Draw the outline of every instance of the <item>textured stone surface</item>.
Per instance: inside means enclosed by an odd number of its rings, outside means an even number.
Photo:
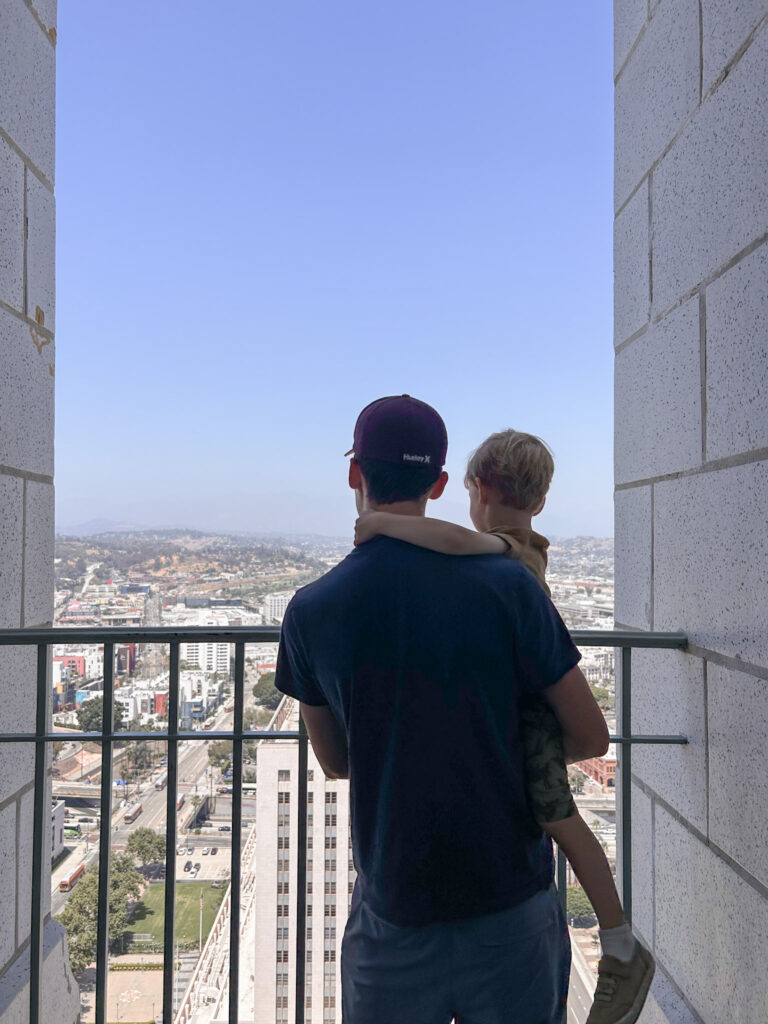
[[[616,219],[614,233],[614,340],[617,345],[635,333],[647,323],[650,315],[649,254],[649,182],[645,182]]]
[[[614,15],[614,76],[619,72],[639,34],[646,22],[648,14],[647,0],[615,0],[613,7]]]
[[[640,788],[633,784],[632,789],[632,892],[633,926],[645,944],[651,949],[654,941],[653,876],[653,836],[651,800]]]
[[[53,331],[55,325],[54,317],[55,303],[55,204],[53,194],[32,174],[27,175],[27,207],[28,229],[27,256],[27,314],[38,322],[38,307],[42,312],[44,325]]]
[[[0,552],[2,552],[2,571],[0,571],[0,627],[9,628],[18,628],[20,623],[22,564],[23,510],[23,481],[17,477],[6,475],[0,475]]]
[[[768,998],[768,973],[766,969],[768,922],[768,902],[661,807],[657,805],[655,860],[656,896],[656,951],[687,1000],[708,1024],[754,1024],[763,1020]]]
[[[768,78],[768,32],[762,31],[720,87],[706,101],[653,174],[654,271],[653,310],[662,311],[723,266],[750,243],[768,231],[768,175],[764,172],[768,150],[768,119],[765,115],[765,82]]]
[[[41,1020],[55,1024],[65,1024],[79,1020],[79,992],[70,970],[67,958],[63,927],[56,921],[48,921],[45,926],[43,936],[43,950],[44,958]],[[28,984],[30,971],[28,947],[0,978],[0,1019],[3,1024],[29,1024],[29,997]]]
[[[0,299],[21,311],[23,297],[23,164],[15,152],[0,137]]]
[[[16,854],[15,850],[16,838],[16,804],[12,803],[0,811],[0,876],[5,882],[0,889],[0,920],[3,924],[0,928],[0,964],[5,964],[15,950],[15,940]]]
[[[3,419],[3,429],[0,433],[0,464],[48,475],[53,474],[54,381],[50,367],[53,363],[53,344],[26,324],[0,308],[0,407]]]
[[[694,298],[672,312],[617,354],[615,364],[615,416],[616,428],[614,458],[616,483],[630,482],[691,468],[701,464],[701,391],[698,299]]]
[[[53,616],[54,570],[54,485],[29,481],[26,490],[26,540],[24,556],[24,627],[49,624]]]
[[[768,13],[768,2],[764,0],[702,0],[703,89],[706,93],[741,46],[762,17]]]
[[[651,487],[645,486],[616,492],[614,498],[615,518],[615,620],[623,625],[645,629],[652,628],[651,582],[652,555]]]
[[[768,390],[765,370],[768,366],[768,244],[764,244],[708,287],[706,296],[707,310],[707,458],[713,459],[768,446]]]
[[[619,208],[663,152],[699,102],[699,50],[698,5],[696,0],[678,0],[674,3],[663,3],[656,12],[617,83],[615,93],[615,205]]]
[[[35,700],[36,656],[34,648],[2,646],[0,650],[0,692],[3,702],[3,728],[11,732],[35,732]],[[8,799],[33,778],[34,764],[34,749],[28,744],[3,745],[0,767],[0,804]]]
[[[632,725],[634,732],[644,734],[669,734],[686,736],[690,742],[686,745],[634,746],[632,753],[633,773],[705,835],[707,826],[706,761],[706,725],[703,663],[700,658],[674,651],[637,650],[633,652]]]
[[[19,0],[0,4],[0,124],[33,163],[52,181],[54,174],[55,51],[48,37],[24,3]]]
[[[713,664],[708,665],[709,705],[710,839],[764,884],[768,886],[768,787],[765,783],[768,745],[768,682]]]
[[[765,609],[768,605],[768,532],[765,527],[768,504],[768,462],[764,461],[655,484],[654,627],[660,630],[685,628],[691,643],[762,666],[768,664],[768,634]]]
[[[639,1019],[639,1024],[699,1024],[689,1009],[681,999],[661,969],[657,966],[651,990],[648,999]]]

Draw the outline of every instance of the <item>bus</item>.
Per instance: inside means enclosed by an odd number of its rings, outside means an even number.
[[[181,793],[178,797],[176,804],[176,810],[179,811],[185,803],[185,795]]]
[[[167,783],[167,772],[163,772],[154,783],[154,787],[156,790],[160,790],[164,789]]]
[[[78,823],[69,822],[64,824],[63,833],[64,838],[79,838],[81,835],[81,825]]]
[[[132,823],[142,812],[143,808],[141,803],[136,803],[129,807],[124,814],[124,819],[125,823]]]
[[[81,862],[69,875],[61,879],[59,885],[60,891],[65,892],[70,891],[76,882],[84,872],[85,868],[85,864]]]
[[[204,730],[210,730],[214,724],[212,719],[208,719],[203,723],[202,728]]]

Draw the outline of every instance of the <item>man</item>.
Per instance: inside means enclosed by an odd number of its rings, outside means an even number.
[[[453,558],[382,536],[361,546],[324,577],[297,593],[285,614],[276,686],[299,700],[313,749],[329,778],[350,778],[353,854],[358,877],[342,949],[342,995],[344,1024],[487,1024],[562,1024],[570,957],[565,926],[554,890],[551,846],[528,813],[524,790],[517,706],[525,693],[544,693],[559,720],[569,760],[604,754],[608,741],[604,721],[577,666],[579,656],[562,621],[529,570],[502,555]],[[363,409],[356,423],[349,478],[359,509],[381,509],[403,515],[424,515],[427,500],[439,498],[445,486],[446,431],[440,416],[430,406],[405,395],[380,399]]]

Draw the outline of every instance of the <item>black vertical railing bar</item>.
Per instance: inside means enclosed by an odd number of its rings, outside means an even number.
[[[621,848],[621,895],[624,912],[628,922],[632,920],[632,887],[631,874],[632,862],[631,837],[631,743],[624,741],[618,744],[620,783]],[[621,653],[621,668],[620,691],[621,704],[620,713],[621,733],[622,737],[631,737],[631,663],[632,651],[630,647],[623,647]]]
[[[174,952],[175,913],[176,861],[176,816],[178,776],[178,742],[176,735],[178,731],[179,663],[179,642],[171,642],[170,650],[168,712],[167,772],[165,886],[164,915],[163,1008],[163,1022],[173,1022],[174,1002],[175,961]]]
[[[35,772],[32,866],[32,889],[30,945],[30,1024],[39,1024],[41,1009],[43,954],[43,863],[45,846],[46,816],[50,816],[50,809],[48,805],[46,781],[47,752],[45,738],[47,728],[48,674],[48,649],[41,643],[37,649]]]
[[[308,778],[308,735],[302,718],[299,716],[298,766],[297,819],[297,884],[296,909],[295,1024],[304,1024],[306,1000],[305,996],[306,934],[307,856],[307,818],[308,802],[307,798]]]
[[[102,728],[104,735],[102,741],[101,794],[101,809],[99,851],[99,874],[96,961],[95,1024],[107,1024],[107,996],[109,937],[110,855],[111,831],[112,766],[113,742],[111,738],[114,720],[114,696],[113,683],[114,661],[114,643],[105,641],[103,656],[103,711]]]
[[[237,642],[235,646],[235,670],[234,687],[235,693],[233,726],[232,781],[232,828],[230,910],[229,1014],[229,1024],[237,1024],[239,1011],[239,953],[240,931],[242,796],[243,720],[244,706],[245,642]]]
[[[567,915],[567,860],[564,852],[559,845],[556,848],[556,871],[557,881],[556,881],[558,897],[563,913]]]

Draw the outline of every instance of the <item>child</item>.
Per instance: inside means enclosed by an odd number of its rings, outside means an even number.
[[[521,710],[527,788],[533,816],[565,853],[594,908],[599,924],[603,955],[599,964],[597,990],[587,1024],[632,1024],[638,1019],[654,973],[654,959],[635,939],[623,913],[605,853],[576,808],[570,791],[559,726],[544,697],[527,700]],[[542,510],[554,470],[552,455],[543,441],[528,434],[510,430],[491,435],[469,459],[465,480],[470,500],[470,516],[477,532],[440,520],[373,511],[362,513],[355,526],[355,545],[360,544],[377,535],[385,535],[447,554],[472,555],[505,552],[523,562],[550,595],[545,579],[549,541],[531,529],[531,518]]]

